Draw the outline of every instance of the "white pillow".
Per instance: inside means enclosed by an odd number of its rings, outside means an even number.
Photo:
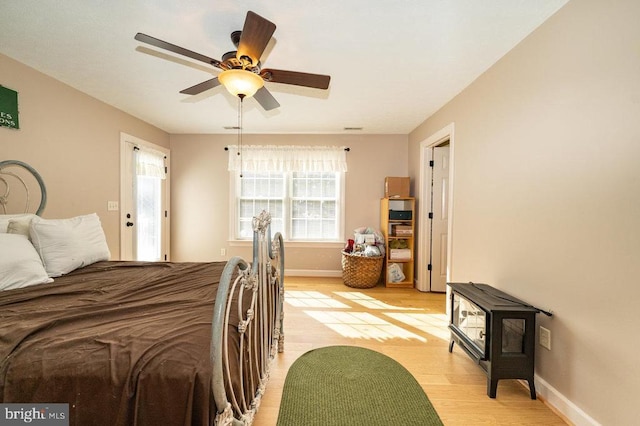
[[[16,234],[0,233],[0,290],[4,290],[15,289],[43,283],[49,283],[53,281],[46,272],[42,264],[41,260],[33,246],[25,236]]]
[[[30,227],[30,234],[31,240],[42,260],[45,269],[50,277],[57,277],[84,266],[100,261],[110,259],[110,254],[104,232],[96,213],[67,219],[44,219],[37,217],[33,218]]]
[[[37,215],[29,213],[24,213],[22,214],[14,214],[0,215],[0,233],[8,233],[8,225],[10,220],[17,220],[15,219],[24,220],[30,220]]]

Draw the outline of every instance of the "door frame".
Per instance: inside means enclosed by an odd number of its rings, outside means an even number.
[[[132,183],[127,180],[125,172],[127,162],[127,144],[132,144],[135,146],[140,146],[163,153],[166,157],[165,162],[167,169],[164,192],[166,211],[165,219],[163,222],[163,229],[164,249],[166,260],[170,260],[170,211],[170,174],[171,170],[170,163],[170,150],[137,137],[121,132],[120,135],[120,217],[120,254],[121,260],[130,260],[125,258],[125,254],[131,253],[131,248],[126,246],[131,244],[125,236],[127,229],[126,225],[127,219],[125,216],[128,203],[126,199],[126,194],[131,192],[126,187]]]
[[[431,257],[431,242],[429,222],[429,207],[431,203],[431,188],[432,170],[427,164],[432,158],[432,149],[448,140],[450,145],[449,160],[449,185],[448,192],[449,202],[448,206],[447,255],[446,277],[447,282],[451,282],[452,266],[453,239],[454,171],[454,134],[455,127],[454,122],[450,124],[439,130],[420,143],[420,159],[419,182],[420,205],[421,205],[419,222],[419,239],[417,263],[418,270],[416,288],[421,291],[431,291],[430,283],[426,274],[428,261]]]

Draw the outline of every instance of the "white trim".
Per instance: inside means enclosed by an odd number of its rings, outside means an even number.
[[[430,181],[431,173],[431,168],[425,168],[426,162],[431,158],[431,149],[445,141],[449,140],[450,149],[449,154],[449,191],[447,253],[447,271],[446,276],[447,282],[451,281],[452,268],[453,230],[453,213],[454,164],[454,133],[455,127],[454,122],[436,132],[420,143],[420,152],[419,187],[420,205],[424,206],[429,205],[431,196],[428,185],[424,183]],[[418,268],[416,288],[422,291],[429,291],[428,283],[424,281],[424,277],[427,266],[426,259],[430,258],[429,234],[428,236],[429,227],[424,225],[428,221],[422,220],[428,212],[427,209],[422,208],[420,215],[420,221],[419,244],[417,256],[418,260]]]
[[[170,223],[171,219],[170,202],[170,177],[171,173],[170,154],[170,149],[160,146],[120,131],[120,213],[120,233],[119,237],[120,241],[120,258],[125,260],[122,254],[127,252],[123,236],[126,229],[127,218],[125,216],[125,209],[126,203],[124,198],[128,191],[125,186],[129,183],[125,181],[125,176],[123,172],[123,167],[126,163],[127,149],[127,143],[136,146],[142,146],[146,149],[158,152],[166,157],[165,162],[167,169],[166,177],[164,181],[165,191],[165,210],[169,213],[164,222],[163,234],[164,238],[163,250],[167,257],[167,261],[171,259],[170,246]]]
[[[287,248],[305,248],[322,249],[326,248],[331,249],[342,249],[345,245],[345,241],[289,241],[285,240]],[[252,247],[252,240],[227,240],[229,246],[236,247]]]
[[[601,424],[591,417],[543,379],[537,375],[534,375],[534,379],[536,390],[540,397],[545,400],[547,404],[560,413],[575,426],[601,426]]]

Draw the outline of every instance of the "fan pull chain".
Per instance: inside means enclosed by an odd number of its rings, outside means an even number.
[[[238,150],[237,154],[240,158],[240,178],[244,177],[243,176],[243,172],[242,151],[242,129],[243,123],[242,119],[243,113],[243,100],[245,96],[242,94],[238,94],[239,101],[238,102]]]

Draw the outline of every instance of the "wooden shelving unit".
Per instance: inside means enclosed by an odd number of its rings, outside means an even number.
[[[386,287],[414,287],[415,249],[414,251],[415,231],[415,197],[393,197],[393,198],[381,198],[381,230],[385,239],[385,247],[386,251],[383,274]],[[390,280],[389,273],[389,267],[393,264],[399,265],[405,277],[402,281]],[[407,247],[402,249],[393,248],[397,246]]]

